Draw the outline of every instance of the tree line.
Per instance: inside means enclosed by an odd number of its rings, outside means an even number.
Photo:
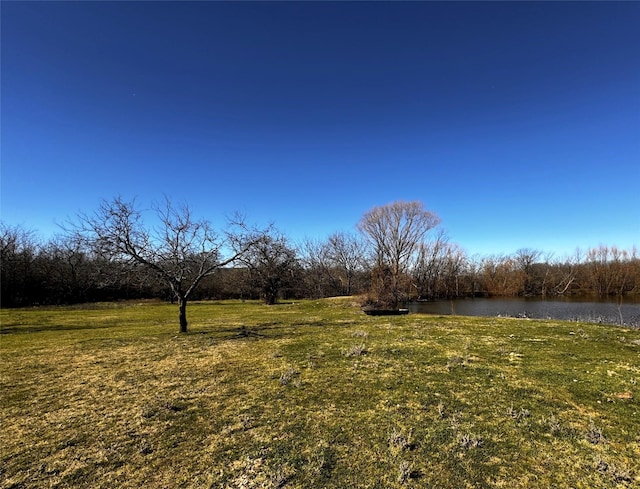
[[[640,292],[640,257],[636,249],[626,250],[603,245],[559,259],[535,249],[521,249],[510,255],[469,256],[439,229],[440,219],[418,202],[398,201],[366,211],[356,226],[358,232],[337,232],[325,238],[294,243],[273,225],[262,228],[248,226],[242,216],[234,216],[223,230],[215,230],[207,220],[196,219],[187,205],[178,206],[167,200],[153,207],[154,225],[146,221],[136,202],[116,198],[104,202],[91,214],[81,214],[57,236],[44,242],[32,229],[0,223],[1,306],[7,307],[155,298],[178,303],[181,330],[187,331],[186,306],[188,300],[236,298],[262,299],[271,305],[282,299],[361,295],[365,304],[381,307],[394,307],[406,301],[479,296],[533,296],[550,297],[580,295],[611,297],[637,296]]]

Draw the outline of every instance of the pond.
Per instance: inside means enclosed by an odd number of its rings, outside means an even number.
[[[640,303],[634,302],[599,301],[592,299],[560,299],[554,300],[535,298],[476,298],[474,299],[462,299],[414,302],[407,305],[410,313],[423,313],[443,315],[453,314],[457,315],[497,317],[524,317],[528,318],[568,320],[640,327]]]

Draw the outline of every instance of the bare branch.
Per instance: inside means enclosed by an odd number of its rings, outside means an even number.
[[[79,222],[75,226],[75,232],[83,236],[96,252],[115,260],[135,263],[151,271],[171,289],[180,306],[180,319],[181,331],[186,331],[186,302],[203,278],[211,275],[214,271],[231,263],[247,250],[250,240],[246,241],[229,232],[224,239],[214,232],[208,220],[195,220],[188,205],[174,205],[166,196],[163,203],[152,206],[159,222],[152,230],[146,226],[134,200],[128,202],[118,197],[110,201],[103,201],[93,215],[79,214]],[[245,245],[232,250],[230,256],[224,257],[223,252],[227,243],[232,244],[234,236]],[[245,228],[243,221],[236,221]]]

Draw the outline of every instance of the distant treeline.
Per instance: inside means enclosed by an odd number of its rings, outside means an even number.
[[[507,256],[471,257],[441,234],[420,245],[410,267],[402,272],[402,284],[408,299],[427,299],[481,296],[543,296],[547,297],[589,295],[600,297],[640,296],[640,258],[635,248],[628,251],[605,245],[579,253],[570,258],[554,259],[536,250],[524,249]],[[0,224],[1,307],[13,307],[151,298],[172,300],[171,290],[147,269],[131,261],[104,257],[85,247],[82,242],[71,237],[59,237],[43,242],[34,233],[19,227],[11,227]],[[262,298],[267,281],[280,299],[307,298],[365,294],[380,274],[379,266],[368,254],[366,245],[359,235],[337,233],[322,241],[307,241],[296,246],[289,245],[290,254],[285,267],[269,270],[269,260],[235,264],[218,270],[200,283],[190,300],[239,298],[248,299]]]

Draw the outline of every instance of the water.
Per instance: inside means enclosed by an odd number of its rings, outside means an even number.
[[[464,299],[418,302],[411,303],[407,306],[411,313],[422,313],[444,315],[450,314],[471,316],[504,317],[519,317],[568,320],[622,325],[636,327],[640,327],[640,303],[622,303],[602,301],[568,299],[560,300],[545,300],[537,298],[477,298],[475,299]]]

